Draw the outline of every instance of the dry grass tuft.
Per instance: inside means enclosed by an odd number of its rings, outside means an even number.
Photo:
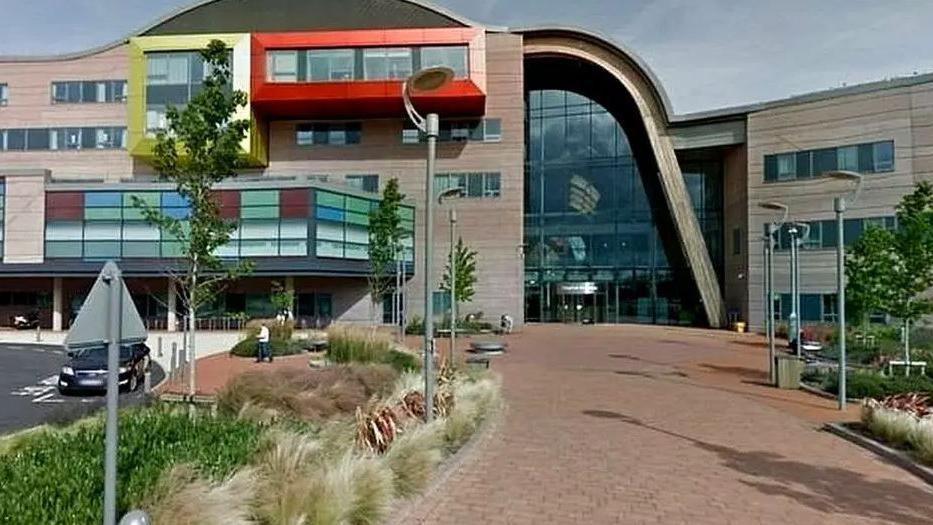
[[[386,453],[384,458],[393,475],[395,491],[401,497],[410,497],[421,491],[427,484],[435,468],[442,458],[441,448],[443,420],[436,420],[431,423],[412,427],[398,437]]]
[[[148,510],[154,523],[170,523],[174,525],[233,525],[253,523],[251,508],[253,502],[251,496],[256,476],[252,469],[242,469],[222,483],[213,485],[198,476],[194,469],[185,465],[178,465],[167,472],[159,481],[149,500],[143,503],[142,507]]]
[[[382,365],[350,365],[320,369],[285,369],[248,372],[235,377],[218,395],[218,406],[223,413],[260,417],[261,421],[273,416],[284,416],[307,421],[323,421],[335,416],[352,414],[358,406],[365,406],[372,396],[385,393],[391,388],[398,375],[391,367]]]

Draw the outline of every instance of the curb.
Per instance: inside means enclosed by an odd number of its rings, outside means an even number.
[[[890,447],[880,442],[853,431],[838,423],[827,423],[823,429],[866,449],[885,459],[889,462],[917,476],[928,484],[933,486],[933,468],[927,467],[918,463],[907,453]]]
[[[505,419],[508,406],[504,404],[493,416],[485,420],[470,441],[445,460],[433,475],[429,486],[417,496],[408,500],[401,500],[402,504],[389,512],[394,515],[391,520],[385,521],[386,525],[400,525],[412,523],[414,514],[433,498],[453,474],[457,471],[480,450],[482,445],[486,443],[495,435]]]
[[[833,400],[837,400],[837,396],[805,383],[801,382],[799,387],[800,389],[817,396]],[[847,404],[862,404],[862,398],[847,398]]]

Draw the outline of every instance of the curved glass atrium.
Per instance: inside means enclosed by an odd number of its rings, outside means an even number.
[[[695,324],[704,322],[693,281],[679,254],[677,243],[663,198],[654,182],[643,177],[623,125],[598,102],[574,92],[562,90],[532,90],[527,93],[527,157],[525,179],[525,285],[526,321],[561,322]],[[706,188],[708,176],[688,173],[686,180],[699,212],[707,200],[721,202],[721,189],[716,185]],[[698,213],[705,234],[708,229],[703,212]]]

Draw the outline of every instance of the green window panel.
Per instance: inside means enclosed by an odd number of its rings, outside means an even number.
[[[316,205],[326,206],[343,209],[345,206],[345,199],[343,195],[322,191],[317,191],[316,200]]]
[[[155,258],[159,257],[159,244],[155,242],[141,241],[124,241],[122,244],[122,256],[125,258]]]
[[[215,249],[214,254],[215,256],[225,258],[234,258],[238,257],[239,253],[239,241],[232,241],[228,243]]]
[[[282,240],[280,243],[280,256],[308,256],[308,244],[307,240]]]
[[[275,219],[279,218],[279,207],[277,206],[259,206],[241,207],[241,218],[246,219]]]
[[[344,247],[343,243],[330,241],[318,240],[316,244],[316,255],[319,257],[344,258]]]
[[[123,218],[126,220],[144,221],[146,218],[143,209],[134,207],[125,207],[123,210]]]
[[[45,251],[45,258],[80,258],[82,255],[82,243],[79,241],[52,241],[46,242]]]
[[[88,241],[84,243],[84,258],[115,258],[120,257],[121,251],[121,243],[118,241]]]
[[[415,226],[413,221],[403,220],[399,223],[403,231],[409,232],[413,232]]]
[[[368,227],[369,223],[369,216],[365,214],[352,212],[347,212],[345,218],[346,222],[349,223]]]
[[[121,223],[116,221],[100,221],[98,222],[87,222],[84,226],[84,240],[121,240]]]
[[[241,239],[274,239],[279,237],[279,220],[243,220],[240,225],[239,233]]]
[[[121,208],[99,208],[85,207],[85,220],[92,221],[105,221],[120,220],[122,217]]]
[[[161,249],[162,257],[172,258],[179,257],[183,256],[183,243],[175,241],[162,241],[161,244]]]
[[[276,190],[249,190],[247,191],[241,191],[241,207],[258,206],[279,206],[279,192]]]
[[[161,238],[167,241],[178,242],[182,240],[177,238],[170,232],[167,229],[163,228],[161,230]],[[181,221],[182,230],[185,235],[190,234],[190,224],[186,221]]]
[[[410,221],[414,221],[414,209],[409,207],[399,207],[399,216],[404,220]]]
[[[123,206],[126,208],[135,208],[134,201],[135,196],[145,204],[149,206],[156,207],[160,206],[160,192],[125,192],[123,195]]]
[[[369,258],[368,249],[367,245],[352,244],[348,243],[345,246],[345,259],[365,260]]]
[[[346,209],[352,211],[368,215],[371,209],[370,205],[370,201],[366,199],[362,199],[348,196],[346,199]]]
[[[46,241],[81,241],[83,237],[83,222],[79,221],[57,221],[47,223],[45,237]]]
[[[130,241],[158,241],[160,238],[160,232],[158,227],[146,222],[137,221],[135,222],[123,222],[123,239]]]

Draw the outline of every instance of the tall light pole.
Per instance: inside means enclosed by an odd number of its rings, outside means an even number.
[[[839,353],[838,376],[838,396],[839,410],[846,410],[846,377],[847,373],[846,344],[845,293],[845,262],[844,239],[844,214],[846,210],[846,202],[844,194],[834,198],[834,206],[837,234],[836,258],[837,284],[837,318]],[[826,175],[835,179],[855,183],[853,202],[855,201],[861,186],[862,174],[851,171],[843,170],[827,172]]]
[[[450,348],[449,359],[453,361],[456,345],[456,322],[457,318],[456,309],[456,282],[457,277],[456,262],[456,239],[455,235],[457,218],[455,209],[452,205],[449,211],[450,235],[450,246],[449,261],[450,275],[449,284],[450,288],[449,292],[450,298],[450,316],[451,320],[450,331]],[[459,187],[454,188],[449,188],[438,195],[438,205],[443,204],[444,199],[461,197],[463,194],[463,189]]]
[[[434,91],[449,83],[455,74],[452,69],[444,67],[434,67],[418,71],[406,80],[402,87],[403,102],[407,115],[414,125],[427,136],[427,153],[425,195],[424,232],[424,371],[426,421],[432,421],[434,417],[433,411],[434,377],[434,337],[432,291],[433,273],[432,263],[433,253],[433,229],[434,179],[436,152],[436,143],[439,132],[439,116],[435,113],[429,113],[425,118],[416,111],[411,99],[412,94],[424,93]]]
[[[759,204],[762,208],[774,211],[782,212],[782,217],[779,223],[771,222],[765,224],[765,263],[766,313],[767,317],[766,324],[768,342],[769,376],[772,385],[776,382],[774,362],[775,356],[774,311],[774,279],[773,264],[774,236],[783,226],[787,219],[788,213],[788,206],[779,202],[766,202]]]
[[[791,306],[790,319],[792,324],[788,327],[789,331],[788,336],[789,340],[796,341],[796,354],[799,358],[801,354],[801,347],[799,339],[800,332],[799,328],[799,315],[797,309],[797,288],[798,284],[797,279],[798,275],[797,270],[797,242],[798,232],[796,224],[791,224],[787,231],[790,237],[790,246],[791,254],[790,258],[791,288]]]

